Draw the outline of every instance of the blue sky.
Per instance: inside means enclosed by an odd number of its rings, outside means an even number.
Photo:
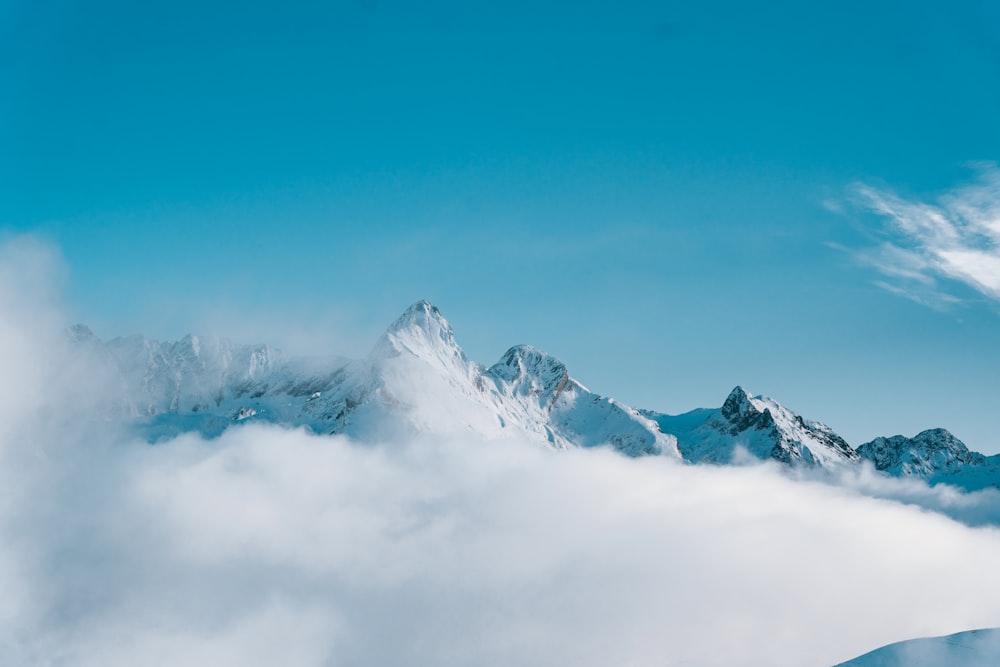
[[[633,404],[671,412],[720,404],[734,384],[775,397],[806,416],[826,421],[855,445],[876,435],[946,426],[975,449],[1000,452],[1000,273],[997,268],[1000,210],[1000,123],[1000,2],[940,3],[668,3],[428,3],[26,2],[0,4],[0,226],[6,234],[33,233],[59,246],[69,268],[66,290],[73,316],[106,337],[138,331],[166,339],[197,330],[244,340],[269,339],[294,350],[363,354],[383,327],[411,302],[426,297],[443,310],[472,359],[491,364],[510,345],[526,341],[556,354],[585,385]]]

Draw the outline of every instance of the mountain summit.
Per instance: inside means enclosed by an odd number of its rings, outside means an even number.
[[[410,306],[391,324],[376,344],[373,356],[406,352],[422,358],[437,357],[465,357],[455,340],[451,326],[437,308],[424,299]]]
[[[787,464],[826,467],[859,461],[859,455],[839,435],[822,423],[804,419],[773,399],[763,396],[754,396],[738,385],[729,394],[721,408],[714,410],[701,409],[677,416],[652,414],[662,430],[676,434],[683,457],[691,462],[729,463],[740,448],[759,459],[773,459]]]
[[[995,485],[1000,476],[1000,455],[987,457],[977,452],[970,451],[966,445],[945,429],[928,429],[909,439],[901,435],[877,438],[858,447],[858,453],[864,458],[872,462],[877,470],[896,476],[918,477],[933,483],[938,482],[948,483],[972,489]]]
[[[503,382],[509,383],[516,393],[523,395],[536,395],[543,394],[555,400],[559,391],[564,388],[569,379],[568,371],[563,363],[554,357],[528,345],[518,345],[509,349],[500,360],[486,371],[487,375]]]

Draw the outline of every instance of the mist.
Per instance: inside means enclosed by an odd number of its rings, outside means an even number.
[[[266,425],[238,425],[214,440],[188,434],[152,445],[135,439],[96,409],[111,381],[63,343],[58,253],[28,239],[0,251],[0,341],[7,356],[0,380],[0,572],[0,662],[10,664],[89,665],[680,665],[828,665],[900,639],[1000,625],[1000,532],[995,527],[996,495],[885,480],[868,471],[838,480],[796,477],[774,465],[692,466],[657,457],[629,459],[608,449],[556,451],[522,440],[417,437],[369,443]]]

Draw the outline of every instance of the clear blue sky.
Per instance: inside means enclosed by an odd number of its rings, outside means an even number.
[[[443,310],[472,359],[491,364],[510,345],[526,341],[560,356],[584,385],[630,403],[671,412],[719,404],[737,382],[834,427],[856,445],[872,436],[944,426],[982,452],[1000,452],[1000,283],[993,283],[1000,239],[1000,180],[989,163],[1000,157],[1000,2],[641,3],[395,2],[39,2],[0,0],[0,229],[38,234],[58,244],[71,270],[67,297],[75,316],[105,337],[138,331],[166,339],[193,330],[359,356],[408,303],[426,297]]]

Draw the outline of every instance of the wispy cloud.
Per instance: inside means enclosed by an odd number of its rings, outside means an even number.
[[[1000,301],[1000,171],[994,163],[975,164],[978,178],[974,183],[957,187],[942,195],[933,203],[905,199],[889,191],[864,184],[855,185],[853,190],[862,205],[887,221],[882,231],[886,239],[876,247],[862,250],[857,254],[861,261],[876,268],[885,275],[885,279],[876,283],[885,289],[933,307],[943,307],[960,300],[950,290],[957,284],[964,284],[989,299]]]

